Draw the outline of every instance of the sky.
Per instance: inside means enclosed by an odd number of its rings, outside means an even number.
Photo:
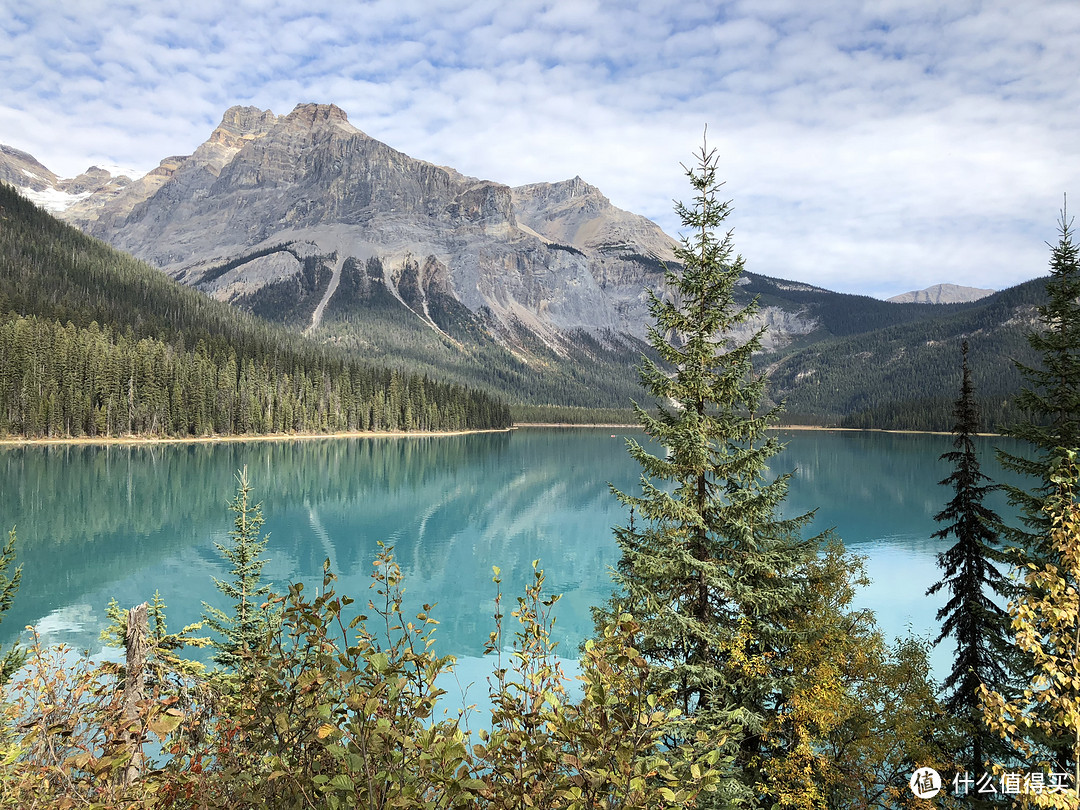
[[[230,105],[254,105],[284,115],[303,102],[336,103],[358,129],[414,157],[510,185],[583,177],[619,207],[648,216],[674,236],[680,232],[672,201],[692,198],[684,171],[704,142],[717,153],[736,248],[752,272],[880,298],[945,282],[999,290],[1048,272],[1049,243],[1056,242],[1066,193],[1080,194],[1080,3],[1075,0],[675,0],[351,0],[0,0],[0,142],[29,152],[60,176],[72,177],[94,163],[150,170],[165,156],[188,154],[207,138]]]

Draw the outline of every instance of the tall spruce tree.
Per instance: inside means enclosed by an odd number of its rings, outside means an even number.
[[[634,403],[643,430],[662,448],[658,455],[631,439],[628,452],[643,467],[641,495],[614,492],[631,510],[631,523],[614,531],[622,553],[610,611],[629,610],[642,625],[638,647],[653,664],[653,688],[673,690],[683,711],[694,717],[691,728],[716,740],[724,736],[738,741],[734,764],[747,801],[760,792],[762,766],[773,740],[766,730],[791,685],[790,673],[782,673],[784,653],[796,643],[798,616],[807,614],[809,567],[816,556],[817,542],[802,539],[800,531],[812,515],[783,519],[779,514],[791,474],[771,478],[767,464],[782,448],[776,437],[765,434],[780,408],[762,408],[765,378],[752,369],[751,358],[762,342],[763,327],[741,340],[758,304],[738,304],[734,296],[743,268],[743,258],[734,255],[731,233],[716,236],[731,207],[720,199],[716,153],[703,146],[687,174],[694,191],[693,208],[678,204],[676,209],[687,231],[675,253],[680,265],[666,268],[664,294],[651,293],[649,340],[666,368],[643,358],[641,381],[657,402],[656,417]]]
[[[970,774],[982,773],[988,760],[1003,762],[1013,753],[996,734],[989,731],[983,722],[979,694],[980,683],[999,693],[1008,694],[1015,681],[1016,652],[1011,639],[1009,614],[994,600],[1007,598],[1012,588],[995,564],[1004,560],[995,526],[1001,521],[996,513],[984,505],[984,499],[994,486],[981,471],[973,439],[980,429],[980,417],[968,364],[968,342],[962,344],[962,390],[955,405],[954,450],[942,454],[941,459],[954,465],[953,473],[939,483],[953,488],[954,496],[934,520],[946,525],[931,536],[937,539],[955,538],[955,543],[936,558],[944,577],[927,590],[927,596],[946,589],[950,599],[935,617],[943,623],[935,645],[949,637],[955,641],[956,653],[951,671],[944,681],[945,707],[965,728],[965,748],[958,756]]]
[[[1024,555],[1039,555],[1046,544],[1050,524],[1044,509],[1046,501],[1056,493],[1050,475],[1057,448],[1080,449],[1080,251],[1073,238],[1072,222],[1063,207],[1059,222],[1059,242],[1051,247],[1050,277],[1046,285],[1048,301],[1037,309],[1041,328],[1028,334],[1029,345],[1040,354],[1041,363],[1039,367],[1018,366],[1025,379],[1025,387],[1017,398],[1018,409],[1030,416],[1027,420],[1003,427],[1001,433],[1029,442],[1034,452],[1031,457],[998,450],[1002,466],[1034,479],[1030,490],[1009,484],[1005,487],[1011,504],[1021,509],[1023,527],[1002,527],[1003,536]]]
[[[234,603],[231,613],[204,603],[204,623],[220,635],[214,660],[219,665],[239,673],[249,652],[255,650],[272,628],[275,616],[264,604],[274,595],[270,585],[262,581],[262,570],[268,560],[263,556],[269,535],[260,536],[263,519],[260,503],[253,503],[246,466],[236,474],[237,489],[229,508],[235,515],[233,530],[229,532],[230,544],[214,543],[222,557],[231,564],[229,580],[213,579],[218,590]]]
[[[1051,506],[1060,500],[1059,466],[1062,454],[1080,449],[1080,250],[1074,240],[1072,223],[1064,206],[1059,219],[1059,241],[1051,246],[1050,277],[1046,284],[1047,302],[1038,308],[1040,328],[1028,334],[1029,344],[1041,355],[1037,368],[1018,364],[1026,384],[1017,399],[1017,406],[1029,419],[1003,428],[1001,433],[1026,441],[1034,452],[1026,456],[998,450],[1001,466],[1033,479],[1029,489],[1013,485],[1005,486],[1011,504],[1020,510],[1022,526],[1000,526],[1001,533],[1010,545],[1009,552],[1026,577],[1011,607],[1046,603],[1053,595],[1041,590],[1047,580],[1041,571],[1070,571],[1071,560],[1063,558],[1061,546],[1055,545]],[[1031,727],[1029,741],[1039,756],[1053,762],[1057,771],[1068,772],[1075,747],[1070,731],[1052,726]],[[1031,666],[1038,668],[1040,659],[1020,644]]]

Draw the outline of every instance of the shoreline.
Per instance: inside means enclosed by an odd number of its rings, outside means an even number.
[[[640,424],[599,423],[589,424],[522,422],[508,428],[447,431],[348,431],[325,433],[246,434],[182,437],[129,436],[115,437],[60,437],[40,438],[0,437],[0,448],[26,446],[100,445],[105,446],[271,442],[330,440],[358,438],[386,439],[409,438],[431,438],[492,433],[508,433],[520,428],[601,429],[640,430]],[[874,432],[878,433],[952,436],[952,431],[903,430],[895,429],[830,427],[807,425],[775,425],[766,430],[838,432]],[[1002,434],[987,432],[974,434],[981,437],[998,437]]]
[[[136,445],[277,442],[345,439],[350,438],[420,438],[457,436],[473,434],[511,432],[515,427],[500,429],[478,429],[451,431],[348,431],[328,433],[244,434],[184,437],[125,436],[119,437],[67,437],[33,438],[8,437],[0,438],[0,447],[24,446],[99,445]]]
[[[514,428],[619,428],[623,429],[640,428],[640,425],[636,424],[604,423],[590,423],[586,424],[576,423],[556,423],[534,422],[523,422],[519,423],[515,423]]]
[[[814,431],[827,432],[872,432],[894,434],[936,435],[949,436],[954,435],[952,431],[944,431],[897,429],[832,427],[810,425],[774,425],[765,429],[770,430]],[[554,423],[523,423],[515,423],[514,428],[597,428],[640,429],[640,424],[620,424],[610,423],[588,424]],[[1002,434],[988,432],[971,434],[982,437],[997,437]]]

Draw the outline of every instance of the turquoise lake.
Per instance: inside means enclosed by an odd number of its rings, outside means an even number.
[[[235,471],[246,464],[270,534],[264,575],[282,591],[289,580],[319,586],[325,558],[338,575],[338,590],[366,603],[372,561],[380,541],[392,546],[404,574],[409,608],[436,602],[438,651],[474,660],[493,628],[492,565],[501,567],[504,593],[511,602],[529,580],[534,558],[546,570],[548,591],[558,594],[556,635],[564,655],[574,657],[578,643],[591,631],[589,608],[611,594],[609,570],[619,559],[611,528],[627,518],[607,485],[633,493],[639,486],[639,470],[626,453],[624,436],[644,437],[633,430],[589,429],[520,429],[509,433],[407,438],[366,438],[181,445],[8,447],[0,450],[0,528],[17,527],[23,579],[15,605],[0,624],[0,640],[9,641],[27,625],[35,625],[45,641],[98,652],[105,606],[113,596],[125,607],[146,600],[158,589],[167,603],[170,630],[200,619],[203,601],[226,608],[211,579],[227,575],[213,542],[227,542]],[[945,598],[923,595],[939,575],[935,556],[953,541],[933,541],[934,519],[952,493],[936,483],[952,471],[937,457],[952,447],[949,436],[846,432],[780,431],[787,449],[774,460],[774,472],[795,471],[785,512],[795,514],[815,509],[814,533],[833,527],[850,551],[865,556],[872,584],[860,592],[859,605],[873,607],[886,634],[936,635],[935,614]],[[993,447],[1019,448],[1003,439],[979,439],[983,471],[1001,481]],[[947,669],[950,650],[936,649],[933,659],[939,675]],[[996,495],[989,504],[1005,514],[1004,499]]]

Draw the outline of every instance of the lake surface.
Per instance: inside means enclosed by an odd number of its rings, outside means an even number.
[[[556,635],[564,655],[575,656],[578,643],[591,631],[590,606],[603,602],[611,593],[609,570],[619,559],[611,528],[627,518],[607,485],[639,492],[639,470],[626,453],[624,439],[641,433],[603,429],[521,429],[510,433],[428,438],[375,438],[184,445],[8,447],[0,450],[0,528],[17,527],[23,579],[14,608],[3,618],[0,640],[8,642],[27,625],[35,625],[46,641],[99,651],[105,604],[114,596],[125,607],[148,599],[159,589],[167,604],[170,630],[200,619],[203,601],[227,607],[210,578],[228,576],[213,543],[228,541],[236,470],[246,465],[270,535],[264,575],[283,591],[290,580],[317,587],[325,558],[339,577],[338,590],[366,603],[372,561],[380,541],[392,546],[404,573],[410,609],[436,602],[438,651],[471,659],[481,654],[493,624],[492,565],[501,567],[505,597],[511,604],[531,578],[531,562],[539,558],[550,591],[564,595],[557,607]],[[785,451],[773,461],[775,472],[795,470],[785,511],[789,515],[817,509],[812,531],[834,528],[849,550],[865,556],[873,584],[860,593],[859,605],[873,607],[886,634],[936,635],[935,614],[945,597],[924,597],[925,589],[940,577],[935,556],[953,541],[932,541],[933,517],[953,494],[936,483],[952,471],[938,456],[951,448],[950,436],[784,431]],[[983,472],[1003,480],[992,454],[994,445],[1017,451],[1018,445],[1003,439],[980,439]],[[951,650],[937,650],[933,658],[939,675],[946,671]],[[989,505],[1006,514],[1004,499],[996,495]]]

